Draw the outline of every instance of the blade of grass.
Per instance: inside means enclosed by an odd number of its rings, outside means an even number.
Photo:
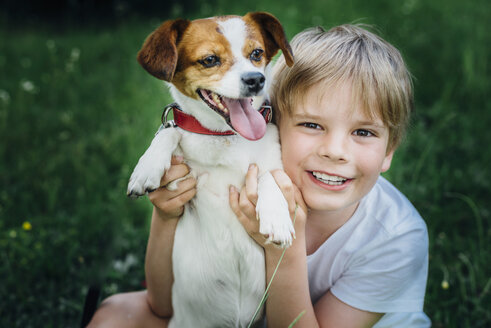
[[[265,291],[261,300],[247,328],[250,328],[254,322],[259,312],[265,303],[268,296],[268,292],[275,276],[281,262],[287,249],[288,248],[285,248],[282,253],[279,259],[274,271]],[[297,204],[295,209],[293,221],[293,226],[295,223],[297,210],[298,208],[298,204]]]
[[[303,310],[294,320],[288,327],[288,328],[292,328],[299,320],[305,313],[307,311]]]

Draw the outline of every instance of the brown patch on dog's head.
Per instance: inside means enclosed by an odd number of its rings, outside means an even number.
[[[246,14],[243,18],[246,23],[250,26],[254,26],[256,29],[249,29],[249,33],[253,35],[257,32],[254,30],[260,31],[263,41],[264,39],[266,57],[268,62],[272,59],[279,49],[281,49],[285,58],[287,65],[291,67],[294,61],[292,50],[288,42],[283,28],[280,22],[271,14],[263,12],[254,12]]]
[[[233,55],[229,43],[223,34],[216,20],[217,19],[201,19],[193,21],[183,35],[177,47],[178,49],[179,59],[174,78],[171,82],[183,93],[192,98],[199,99],[195,91],[199,88],[206,88],[213,89],[219,82],[234,63]],[[220,64],[215,66],[207,67],[202,63],[211,57],[216,56],[219,60]]]
[[[160,79],[167,81],[171,81],[175,72],[178,59],[177,45],[180,40],[182,35],[189,25],[191,21],[180,19],[165,22],[151,34],[147,38],[137,56],[137,59],[141,66],[152,75]]]

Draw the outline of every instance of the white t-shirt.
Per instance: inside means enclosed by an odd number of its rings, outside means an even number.
[[[422,218],[406,197],[384,178],[380,177],[374,187],[361,201],[353,216],[324,242],[314,253],[308,256],[309,287],[313,304],[329,290],[341,301],[358,309],[385,314],[374,327],[431,327],[431,322],[423,312],[423,307],[428,268],[428,236],[426,226]]]

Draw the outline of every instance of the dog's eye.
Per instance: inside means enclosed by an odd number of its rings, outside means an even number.
[[[263,50],[258,48],[259,49],[255,49],[251,52],[250,57],[251,60],[259,62],[262,58],[262,56],[264,52]]]
[[[218,56],[214,55],[210,55],[206,57],[203,59],[197,61],[206,68],[208,68],[220,65],[221,64],[220,59]]]

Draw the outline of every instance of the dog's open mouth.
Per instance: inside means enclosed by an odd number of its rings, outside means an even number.
[[[262,115],[252,107],[252,98],[244,98],[236,99],[228,98],[208,90],[202,89],[198,89],[197,92],[201,99],[212,109],[224,118],[229,126],[240,135],[249,140],[257,140],[263,137],[266,131],[266,123]]]

